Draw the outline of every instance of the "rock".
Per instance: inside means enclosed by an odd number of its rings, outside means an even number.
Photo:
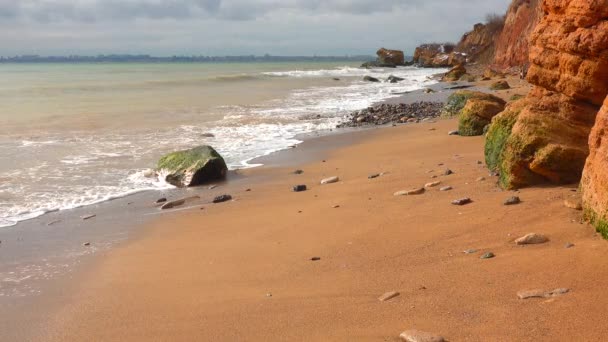
[[[327,185],[325,184],[330,184],[339,182],[339,177],[335,176],[333,177],[326,178],[322,180],[321,180],[320,184]]]
[[[369,179],[374,179],[380,177],[380,174],[371,174],[373,175],[369,175],[368,178]]]
[[[526,235],[515,240],[515,244],[519,245],[540,244],[548,242],[549,240],[546,236],[539,234],[533,233],[531,233]]]
[[[340,205],[334,205],[335,206],[331,207],[335,209],[340,208]]]
[[[521,201],[519,197],[517,196],[511,196],[513,197],[509,197],[506,201],[505,199],[504,205],[515,205],[521,203]]]
[[[143,172],[143,176],[146,178],[155,178],[157,175],[155,171],[151,169],[148,169]]]
[[[451,69],[443,76],[442,80],[445,81],[455,81],[459,80],[462,76],[466,74],[467,72],[466,68],[462,64],[458,64],[460,65],[457,65]]]
[[[425,88],[423,92],[427,94],[433,93],[437,92],[436,91],[430,88]]]
[[[569,249],[574,247],[576,246],[572,243],[566,243],[564,247],[564,248]]]
[[[313,257],[309,260],[314,261],[319,261],[322,259],[319,257]]]
[[[361,110],[352,112],[349,117],[349,120],[339,125],[338,127],[359,127],[365,125],[385,125],[393,123],[417,122],[420,120],[437,118],[439,115],[443,106],[442,102],[438,102],[418,101],[420,102],[395,104],[380,104]]]
[[[338,78],[332,78],[332,80],[336,81],[340,81],[342,79]]]
[[[469,198],[461,198],[463,199],[459,199],[452,201],[452,204],[455,205],[461,206],[472,203],[472,200]]]
[[[233,200],[231,195],[224,194],[226,195],[221,195],[214,198],[213,203],[221,203]]]
[[[91,243],[90,242],[86,242],[82,244],[84,245],[83,246],[87,247],[91,246]]]
[[[400,334],[401,341],[410,342],[445,342],[445,340],[442,336],[426,332],[415,330],[408,330]]]
[[[447,186],[440,188],[440,191],[444,191],[443,192],[452,190],[453,189],[452,186]]]
[[[192,197],[188,197],[168,202],[166,202],[162,207],[161,205],[161,210],[173,209],[173,208],[184,205],[185,204],[190,201],[192,201],[200,199],[200,196],[190,196]]]
[[[365,76],[363,80],[369,82],[377,83],[381,81],[380,80],[374,77],[369,76]]]
[[[218,187],[217,185],[212,185],[208,187],[208,190],[212,190]]]
[[[424,193],[426,189],[422,188],[416,188],[418,189],[414,189],[406,191],[399,191],[395,193],[394,192],[394,196],[401,196],[416,195],[420,195]]]
[[[452,170],[448,169],[444,172],[445,177],[446,176],[454,174],[454,172]]]
[[[377,51],[378,61],[381,65],[392,65],[397,66],[405,64],[405,60],[403,51],[397,50],[391,50],[382,48]]]
[[[302,192],[307,190],[307,186],[305,185],[297,185],[293,187],[293,191],[296,192]]]
[[[415,50],[413,58],[413,62],[424,67],[446,67],[460,64],[465,61],[466,57],[462,58],[463,56],[454,52],[455,45],[451,44],[424,44],[417,47]]]
[[[517,294],[518,298],[523,300],[533,298],[549,298],[559,296],[566,294],[570,291],[568,288],[558,288],[558,289],[547,291],[537,289],[533,290],[529,290],[519,291]]]
[[[387,78],[387,82],[392,83],[396,83],[400,82],[404,80],[404,78],[402,78],[391,75]]]
[[[484,254],[479,258],[482,259],[490,259],[495,257],[495,254],[491,252],[489,252]]]
[[[157,172],[167,174],[165,181],[177,187],[188,187],[200,185],[212,181],[225,178],[227,171],[227,167],[223,158],[210,146],[204,145],[188,150],[174,152],[166,155],[159,160],[157,167]]]
[[[564,200],[564,205],[568,208],[576,210],[580,210],[579,211],[583,209],[582,204],[583,203],[579,200],[571,199],[568,199]]]
[[[154,203],[158,204],[167,202],[167,198],[163,198],[165,197],[159,199]]]
[[[88,220],[96,217],[98,215],[94,214],[91,214],[83,216],[80,218],[83,220]]]
[[[425,184],[425,188],[430,188],[435,187],[441,184],[441,182],[439,181],[435,181],[437,182],[432,182]]]
[[[463,251],[463,253],[468,254],[474,254],[478,252],[478,250],[476,249],[470,249]]]
[[[388,292],[379,297],[379,301],[384,302],[388,301],[400,295],[400,293],[399,292],[391,291],[392,292]]]
[[[501,80],[494,83],[490,86],[490,89],[495,90],[504,90],[509,89],[511,88],[507,81],[503,80]]]
[[[459,131],[457,130],[451,130],[453,131],[449,131],[448,134],[450,136],[459,135]]]
[[[296,170],[293,172],[293,174],[300,175],[304,173],[304,171],[302,170],[298,170],[300,169]]]
[[[461,136],[478,136],[484,134],[484,128],[489,125],[493,117],[505,109],[505,101],[497,97],[490,97],[488,96],[484,98],[469,98],[463,108],[459,113],[459,126],[458,130]]]
[[[200,136],[208,138],[214,138],[215,136],[214,134],[210,133],[204,133]]]

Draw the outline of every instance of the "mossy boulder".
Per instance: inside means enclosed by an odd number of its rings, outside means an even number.
[[[225,178],[227,171],[227,166],[222,156],[214,149],[210,146],[204,145],[192,149],[170,153],[162,157],[159,161],[157,167],[157,171],[161,174],[166,175],[164,180],[173,185],[179,187],[190,187],[204,184],[216,180]]]
[[[473,82],[475,82],[477,79],[478,78],[474,75],[469,74],[467,73],[460,77],[460,81]]]
[[[491,90],[506,90],[511,88],[507,81],[503,80],[499,81],[498,81],[492,84],[490,87]]]
[[[491,94],[481,92],[466,90],[461,90],[455,92],[449,96],[442,110],[441,116],[445,118],[450,118],[459,115],[470,99],[474,99],[483,100],[494,102],[500,102],[504,104],[503,100]]]
[[[459,127],[458,131],[461,136],[476,136],[484,134],[484,129],[491,121],[493,117],[504,110],[505,106],[505,102],[498,98],[481,99],[477,98],[470,98],[467,102],[464,108],[461,110],[459,118]]]
[[[458,81],[461,77],[467,73],[467,71],[463,64],[459,64],[451,69],[444,75],[443,80],[446,81]]]
[[[512,128],[524,106],[523,101],[518,101],[507,106],[507,109],[493,118],[487,132],[485,146],[485,158],[487,166],[491,171],[498,172],[501,178],[507,176],[505,172],[503,172],[502,167],[503,155],[508,138],[511,136]]]
[[[521,99],[525,97],[524,95],[519,94],[515,94],[511,96],[509,100],[512,101],[516,101]]]

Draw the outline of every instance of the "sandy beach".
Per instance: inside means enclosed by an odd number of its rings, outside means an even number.
[[[601,285],[608,275],[603,263],[608,254],[608,246],[582,218],[582,212],[566,208],[563,200],[576,197],[577,185],[554,187],[531,187],[514,192],[501,190],[483,163],[483,137],[447,136],[458,125],[454,119],[364,131],[348,145],[337,147],[295,166],[279,165],[241,171],[242,175],[257,182],[240,181],[236,187],[226,187],[235,200],[220,204],[208,204],[210,197],[194,208],[165,215],[143,226],[141,236],[99,258],[72,283],[70,298],[58,306],[34,340],[59,341],[346,341],[397,341],[403,330],[416,329],[436,333],[451,341],[602,341],[608,329],[600,320],[608,314],[608,300]],[[569,293],[549,298],[518,299],[518,291],[540,289],[548,291],[567,287]],[[550,240],[545,244],[518,247],[513,240],[529,233],[545,234]],[[430,182],[442,182],[419,196],[393,196],[396,191],[419,188]],[[400,295],[385,302],[379,301],[380,295],[396,290]],[[338,175],[340,182],[321,186],[319,180]],[[523,202],[508,207],[502,203],[516,194]],[[469,197],[473,202],[462,207],[451,204],[453,200]],[[308,191],[297,193],[290,190],[297,184],[308,185]],[[496,255],[492,259],[481,259],[488,251]],[[295,168],[305,171],[300,175],[292,174]],[[327,137],[327,145],[340,136]],[[452,191],[438,190],[451,185]],[[383,174],[370,180],[371,174]]]

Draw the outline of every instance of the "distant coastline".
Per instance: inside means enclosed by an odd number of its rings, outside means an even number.
[[[0,63],[225,63],[230,62],[234,63],[251,62],[321,62],[344,61],[354,61],[358,62],[362,61],[375,60],[375,57],[366,55],[342,56],[273,56],[268,54],[261,56],[250,55],[236,56],[182,56],[160,57],[145,55],[129,55],[111,54],[109,55],[85,56],[76,55],[68,56],[52,56],[24,55],[8,57],[0,57]]]

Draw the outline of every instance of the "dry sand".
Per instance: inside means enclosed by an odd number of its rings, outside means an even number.
[[[267,180],[231,193],[236,201],[198,208],[164,217],[147,227],[143,237],[111,252],[85,274],[69,302],[49,320],[47,330],[38,340],[71,341],[397,341],[400,333],[409,328],[439,333],[450,341],[603,341],[608,335],[608,297],[604,285],[608,279],[608,245],[588,225],[580,223],[582,213],[564,207],[563,200],[573,195],[574,186],[524,189],[517,194],[500,190],[483,164],[483,137],[467,138],[447,135],[456,125],[454,119],[436,122],[388,128],[371,132],[359,143],[333,151],[325,163],[319,160],[300,166],[305,174],[293,176],[291,167],[247,170],[246,175],[264,174]],[[517,291],[535,289],[551,290],[566,287],[572,292],[550,299],[517,299]],[[551,242],[532,246],[515,246],[514,239],[532,232],[546,234]],[[395,197],[393,192],[412,189],[437,180],[442,182],[439,187],[428,189],[424,195]],[[514,194],[521,197],[522,204],[504,207],[503,201]],[[474,203],[461,207],[451,205],[452,200],[469,196]],[[399,296],[383,303],[377,298],[389,291],[400,291]],[[320,179],[339,175],[340,183],[319,186]],[[294,194],[290,189],[297,184],[309,185],[309,191]],[[485,261],[479,257],[490,250],[497,257]],[[370,174],[387,172],[377,179],[367,179]],[[440,192],[440,186],[453,186],[453,191]],[[462,253],[468,249],[479,249],[475,254]],[[456,173],[445,177],[446,168]],[[567,241],[576,245],[565,249]]]

